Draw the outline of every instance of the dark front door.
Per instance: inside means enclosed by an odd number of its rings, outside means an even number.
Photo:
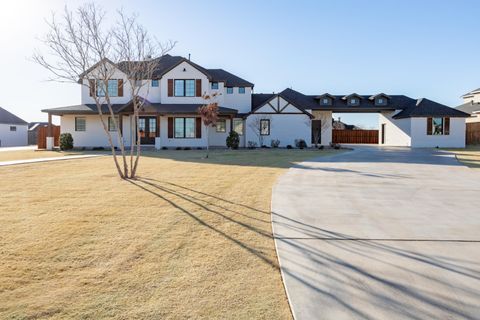
[[[381,127],[381,144],[385,144],[385,132],[386,124],[382,124]]]
[[[147,117],[143,116],[145,117],[139,117],[138,124],[140,135],[140,143],[143,144],[151,145],[155,144],[155,139],[157,132],[157,118],[155,117]]]

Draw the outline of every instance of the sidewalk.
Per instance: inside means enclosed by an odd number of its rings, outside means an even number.
[[[35,159],[19,160],[6,161],[0,162],[0,167],[3,166],[17,165],[22,164],[26,164],[40,162],[58,161],[65,160],[69,160],[87,158],[98,157],[105,156],[105,154],[92,154],[90,155],[77,155],[60,157],[40,158]]]

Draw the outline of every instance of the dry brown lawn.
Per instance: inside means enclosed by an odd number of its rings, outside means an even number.
[[[271,188],[277,177],[296,161],[329,154],[334,151],[278,150],[239,151],[214,151],[208,160],[203,159],[204,151],[165,151],[149,154],[141,160],[139,179],[133,182],[122,181],[117,177],[110,157],[40,163],[0,168],[0,319],[70,318],[83,319],[115,318],[124,319],[181,319],[190,318],[287,319],[291,318],[279,271],[271,232],[270,215]]]
[[[448,149],[448,151],[455,153],[457,159],[466,165],[472,168],[480,168],[480,146],[468,146],[467,148],[463,149]]]
[[[84,153],[80,152],[71,151],[73,152],[53,151],[47,151],[43,150],[39,151],[35,150],[19,150],[15,151],[0,151],[0,162],[4,161],[21,160],[25,160],[43,158],[57,157],[61,157],[71,155],[79,155]]]

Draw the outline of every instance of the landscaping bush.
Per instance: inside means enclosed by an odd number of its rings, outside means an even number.
[[[276,139],[272,140],[271,141],[271,147],[274,148],[278,148],[280,144],[280,140]]]
[[[292,145],[287,145],[286,148],[289,149],[293,149]]]
[[[191,150],[191,147],[184,147],[183,150]]]
[[[203,150],[203,148],[202,147],[198,147],[195,149],[199,150]]]
[[[306,140],[300,139],[295,139],[295,146],[300,149],[303,149],[307,147],[307,145],[305,141]]]
[[[340,144],[335,144],[334,147],[334,149],[338,149],[337,150],[341,148]]]
[[[182,147],[176,147],[176,150],[182,150]]]
[[[237,132],[233,131],[231,131],[226,139],[226,144],[228,148],[234,149],[238,149],[240,140],[239,141],[239,136]]]
[[[255,149],[257,147],[257,143],[253,141],[248,141],[247,146],[249,149]]]
[[[164,146],[160,149],[164,150],[168,150],[168,147]]]
[[[102,151],[106,149],[103,147],[93,147],[92,150],[95,151]]]
[[[267,146],[267,145],[263,145],[260,147],[266,149],[271,148]]]
[[[318,148],[319,150],[323,150],[324,148],[323,144],[322,146],[321,144]]]
[[[73,138],[71,134],[69,133],[62,133],[60,136],[59,141],[61,150],[69,150],[73,149]]]

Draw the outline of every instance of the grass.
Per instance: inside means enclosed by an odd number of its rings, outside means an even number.
[[[480,146],[468,146],[467,148],[461,149],[447,149],[447,151],[454,153],[459,161],[472,168],[480,168]]]
[[[75,155],[84,154],[81,152],[77,152],[73,151],[69,152],[57,151],[48,151],[40,150],[42,151],[32,150],[19,150],[15,151],[0,151],[0,162],[4,161],[23,160],[56,157],[61,157],[69,155]]]
[[[281,280],[271,232],[270,213],[271,188],[277,177],[295,162],[317,156],[330,154],[335,151],[279,150],[213,151],[209,159],[203,159],[205,151],[172,151],[148,152],[141,160],[138,180],[130,182],[121,180],[117,177],[110,157],[0,167],[0,195],[2,207],[0,213],[0,318],[24,319],[107,318],[137,319],[141,318],[170,319],[187,318],[290,319],[291,315]]]

